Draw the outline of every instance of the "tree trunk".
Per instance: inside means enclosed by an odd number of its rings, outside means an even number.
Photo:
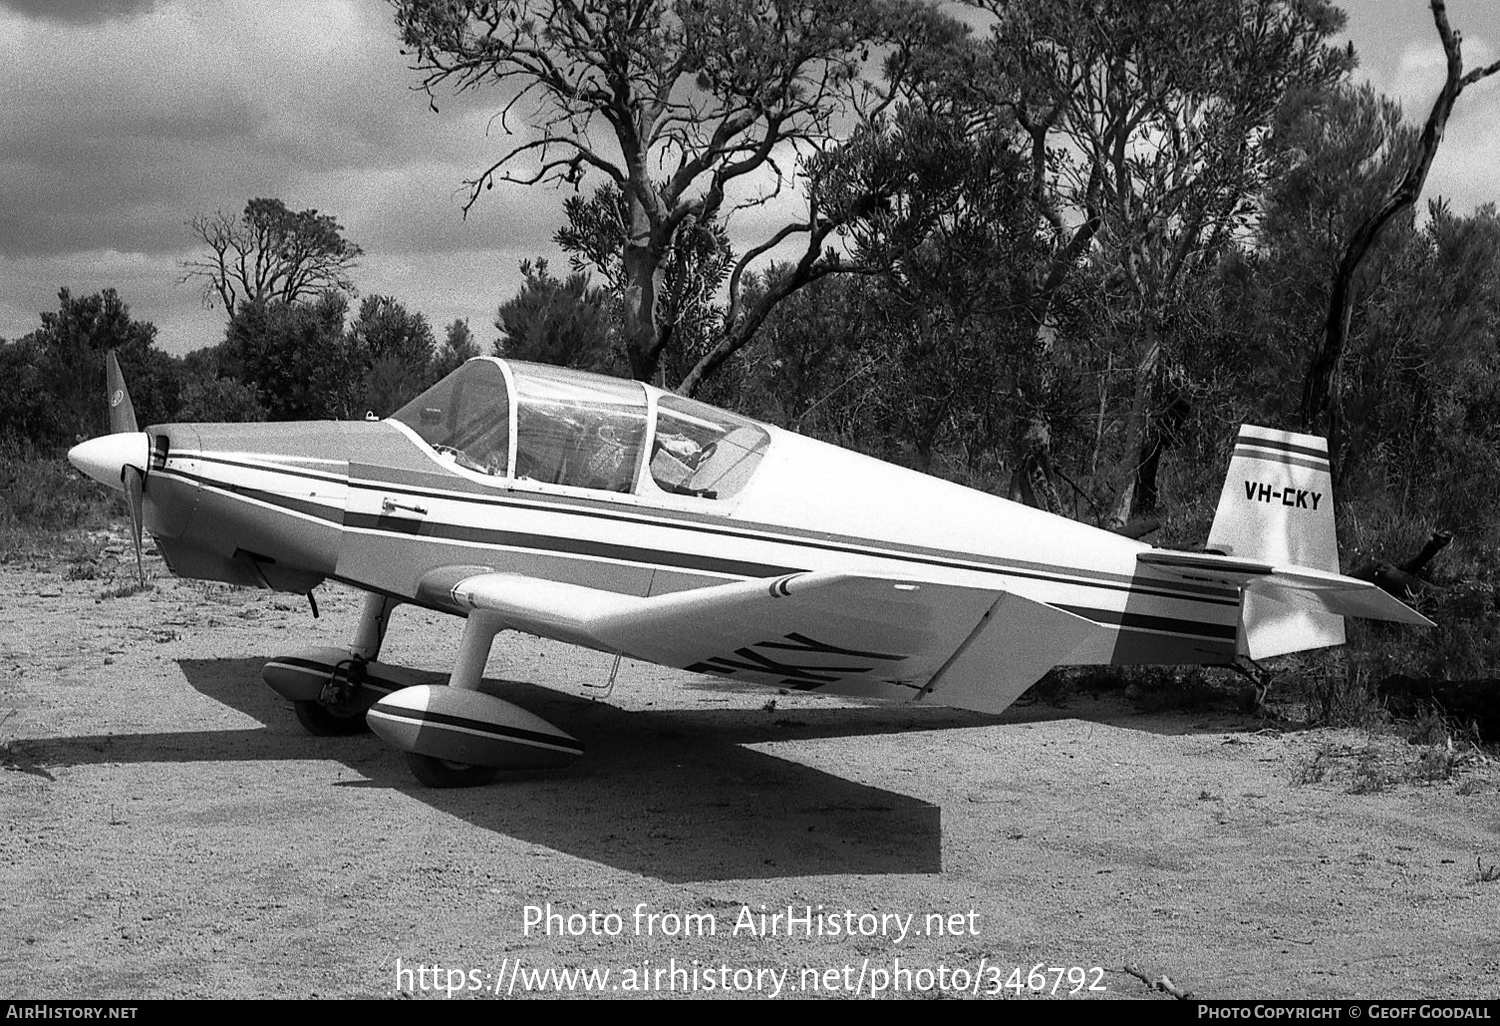
[[[662,350],[662,329],[659,316],[660,297],[664,280],[664,272],[652,242],[652,232],[644,210],[636,199],[632,198],[629,205],[631,216],[631,236],[625,243],[623,262],[628,283],[624,297],[626,345],[632,375],[636,380],[648,381],[655,375]]]
[[[1124,427],[1125,454],[1130,463],[1125,473],[1107,527],[1118,529],[1136,516],[1150,512],[1156,502],[1155,473],[1160,454],[1160,438],[1155,438],[1151,419],[1161,355],[1160,335],[1154,318],[1147,312],[1142,318],[1138,339],[1136,367],[1134,372],[1131,403]]]
[[[1369,251],[1375,246],[1388,223],[1402,210],[1412,207],[1422,191],[1456,100],[1463,88],[1500,70],[1500,61],[1464,76],[1460,35],[1450,28],[1443,0],[1431,0],[1431,7],[1446,57],[1446,79],[1422,130],[1415,159],[1400,182],[1378,209],[1355,229],[1335,271],[1323,336],[1310,358],[1304,382],[1300,414],[1302,429],[1312,433],[1337,434],[1335,399],[1337,369],[1347,342],[1355,290],[1355,276]],[[1330,456],[1337,455],[1331,445]]]
[[[1008,498],[1055,513],[1062,513],[1062,503],[1056,483],[1052,455],[1050,427],[1041,411],[1041,400],[1050,393],[1052,386],[1052,360],[1057,329],[1052,316],[1056,297],[1076,264],[1091,243],[1103,220],[1091,206],[1087,219],[1077,227],[1067,243],[1053,254],[1046,276],[1031,302],[1031,313],[1036,325],[1030,357],[1028,392],[1034,401],[1027,404],[1023,426],[1013,447],[1014,466],[1008,491]]]

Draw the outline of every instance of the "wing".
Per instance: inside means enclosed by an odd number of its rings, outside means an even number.
[[[1298,609],[1393,621],[1432,627],[1434,623],[1372,583],[1335,573],[1297,566],[1281,566],[1216,554],[1150,550],[1139,554],[1137,561],[1183,579],[1243,587],[1249,592],[1279,601]]]
[[[423,600],[469,612],[482,609],[496,615],[509,628],[651,662],[763,684],[868,697],[923,698],[933,703],[998,713],[1043,674],[1105,629],[1091,621],[1009,592],[816,571],[736,582],[645,598],[471,567],[450,567],[426,575],[418,594]]]

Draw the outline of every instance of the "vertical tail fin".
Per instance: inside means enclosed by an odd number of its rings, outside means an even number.
[[[1326,441],[1320,437],[1245,425],[1241,427],[1208,541],[1209,549],[1241,558],[1339,573],[1330,466]],[[1255,659],[1302,650],[1342,644],[1346,640],[1342,615],[1295,608],[1267,595],[1246,591],[1241,608],[1240,651]]]

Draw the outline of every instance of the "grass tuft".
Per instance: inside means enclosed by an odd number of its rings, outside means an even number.
[[[1295,787],[1322,782],[1328,773],[1328,753],[1326,748],[1321,748],[1310,757],[1300,756],[1292,763],[1291,782]]]
[[[1353,774],[1353,778],[1347,793],[1359,795],[1381,793],[1394,781],[1383,766],[1379,753],[1372,747],[1364,750],[1360,755]]]
[[[96,597],[96,601],[105,601],[129,597],[154,590],[154,586],[149,581],[143,585],[138,579],[132,579],[126,583],[99,593]]]

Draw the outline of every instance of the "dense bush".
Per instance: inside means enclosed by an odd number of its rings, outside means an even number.
[[[80,528],[103,526],[113,516],[125,514],[123,505],[114,500],[115,493],[103,490],[94,482],[75,471],[60,450],[42,450],[27,442],[11,438],[0,439],[0,545],[4,551],[15,551],[22,536],[37,532],[61,532]]]

